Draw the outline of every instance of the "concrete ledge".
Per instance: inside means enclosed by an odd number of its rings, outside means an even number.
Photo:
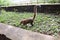
[[[0,34],[4,34],[5,35],[9,38],[13,40],[55,40],[55,38],[51,36],[46,35],[34,32],[33,32],[23,29],[12,26],[0,23]]]

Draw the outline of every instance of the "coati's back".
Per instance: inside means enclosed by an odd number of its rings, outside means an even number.
[[[32,23],[33,21],[33,19],[25,19],[27,20],[22,20],[20,23],[24,25],[29,24],[27,23]]]

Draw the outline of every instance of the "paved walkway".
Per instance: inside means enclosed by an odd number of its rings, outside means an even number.
[[[7,25],[0,23],[0,34],[4,34],[5,35],[9,38],[13,40],[55,40],[54,37],[42,34],[34,32],[29,31],[24,29],[18,28],[13,26]]]

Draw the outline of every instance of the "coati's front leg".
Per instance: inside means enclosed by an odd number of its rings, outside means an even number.
[[[32,25],[30,26],[33,26],[33,22],[29,23]]]

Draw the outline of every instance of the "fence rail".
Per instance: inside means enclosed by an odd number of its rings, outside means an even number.
[[[11,1],[12,3],[7,6],[4,7],[14,6],[22,6],[33,5],[60,5],[60,4],[59,2],[58,4],[59,0],[20,0],[16,1]],[[3,7],[5,6],[1,6]],[[53,3],[53,1],[54,1],[54,2]]]

